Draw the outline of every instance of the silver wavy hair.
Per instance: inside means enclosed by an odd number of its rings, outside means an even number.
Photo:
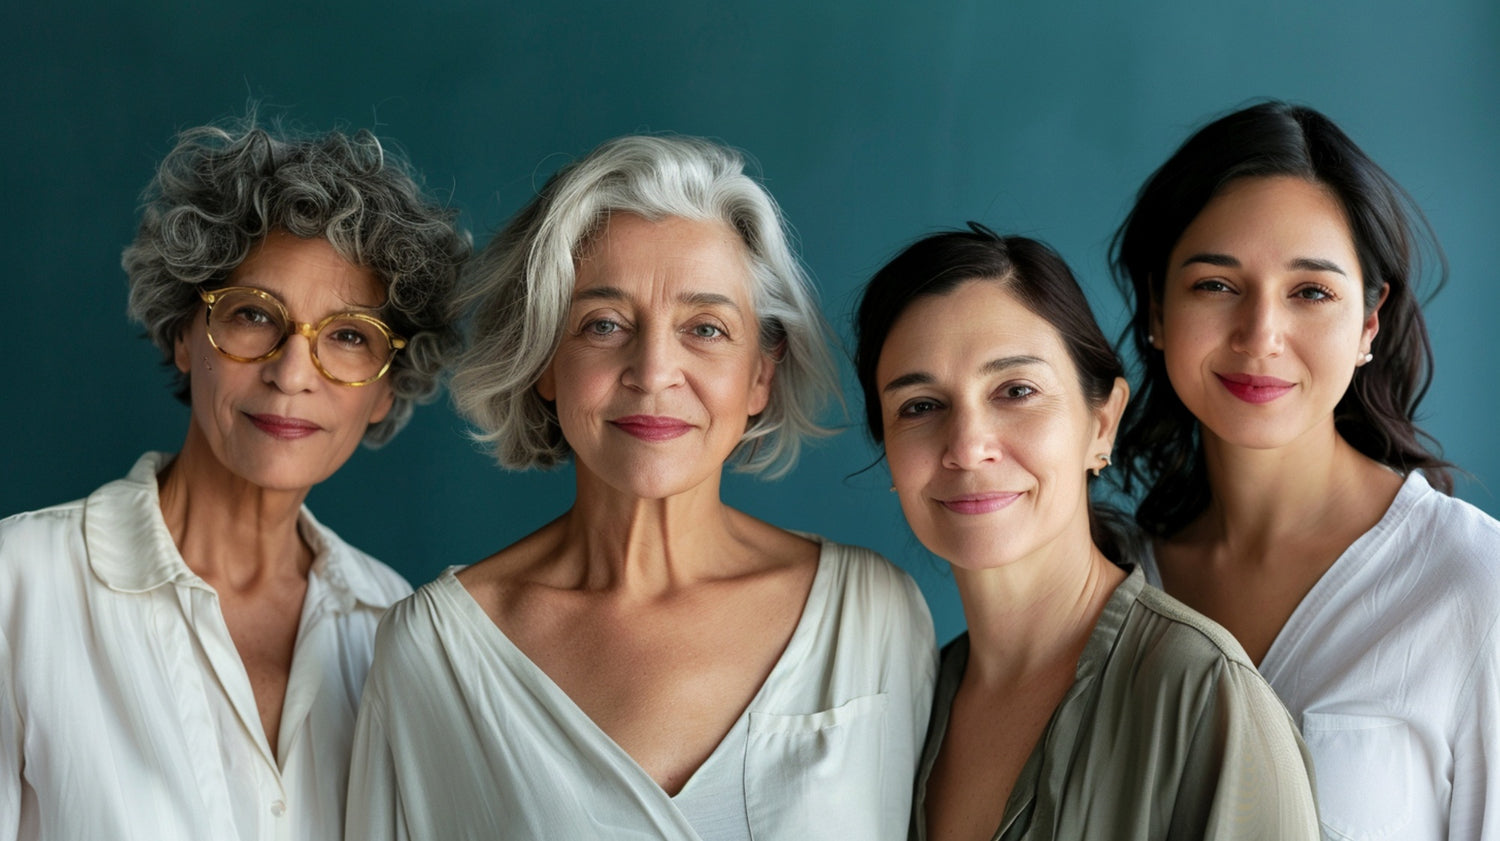
[[[776,477],[791,469],[805,437],[827,434],[817,420],[829,397],[837,393],[837,381],[829,346],[830,331],[818,311],[810,281],[791,250],[787,228],[776,203],[758,182],[747,175],[739,153],[705,139],[671,136],[625,136],[604,143],[586,157],[561,169],[483,250],[467,271],[466,309],[473,310],[473,343],[457,363],[450,390],[459,411],[478,428],[473,437],[489,446],[502,467],[516,470],[557,465],[571,454],[552,408],[534,388],[559,346],[575,283],[575,260],[612,213],[627,212],[652,220],[675,217],[701,221],[720,220],[740,235],[749,257],[761,349],[778,360],[767,409],[752,419],[730,460],[738,470]]]
[[[407,163],[366,130],[302,138],[255,127],[253,114],[240,125],[195,127],[182,132],[143,195],[142,221],[134,241],[124,251],[121,262],[130,280],[129,314],[145,328],[171,367],[175,342],[199,311],[198,287],[221,285],[266,235],[280,228],[302,238],[323,237],[349,262],[371,270],[384,285],[387,299],[379,315],[409,343],[396,356],[387,376],[395,398],[390,413],[367,430],[362,441],[373,448],[391,439],[409,419],[415,402],[428,402],[437,392],[443,367],[461,350],[457,300],[457,273],[471,250],[471,237],[454,225],[458,213],[426,197]],[[187,403],[191,383],[179,372],[175,396]]]

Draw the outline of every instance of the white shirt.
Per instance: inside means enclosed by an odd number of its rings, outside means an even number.
[[[126,478],[103,486],[86,499],[0,520],[0,839],[31,841],[260,841],[340,838],[354,713],[372,653],[374,631],[384,608],[410,590],[396,573],[353,549],[303,511],[300,531],[314,551],[277,741],[280,766],[272,757],[248,678],[220,612],[216,593],[185,565],[161,516],[156,476],[169,457],[151,452],[140,459]]]
[[[1298,605],[1265,655],[1259,669],[1298,722],[1313,760],[1324,836],[1330,839],[1393,839],[1425,841],[1500,839],[1500,523],[1472,506],[1433,490],[1419,473],[1409,475],[1383,518],[1341,555]],[[1153,558],[1144,564],[1152,584],[1161,580]]]
[[[382,624],[357,731],[346,836],[349,841],[372,839],[526,839],[640,839],[694,841],[751,836],[758,840],[905,839],[915,765],[925,731],[935,676],[934,632],[923,597],[908,577],[873,552],[824,542],[807,602],[787,647],[739,721],[675,798],[671,797],[500,631],[450,570],[393,609]]]

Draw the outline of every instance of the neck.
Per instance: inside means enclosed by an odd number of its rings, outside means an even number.
[[[1062,663],[1074,667],[1110,595],[1124,579],[1126,574],[1107,559],[1091,542],[1086,515],[1057,541],[1030,556],[1000,567],[984,569],[953,568],[968,625],[970,652],[966,676],[990,684],[1023,681],[1032,675],[1056,668]]]
[[[183,448],[158,478],[160,506],[168,529],[189,569],[212,584],[246,588],[272,577],[294,574],[305,578],[313,556],[298,533],[297,524],[306,489],[279,492],[258,487],[228,470],[216,457],[195,422],[191,424]]]
[[[1274,546],[1296,536],[1315,533],[1331,522],[1343,522],[1343,511],[1351,502],[1374,497],[1365,483],[1399,487],[1399,478],[1363,455],[1338,436],[1330,416],[1327,425],[1316,428],[1289,445],[1272,449],[1249,449],[1228,444],[1205,430],[1203,437],[1206,469],[1212,500],[1200,523],[1210,532],[1209,536],[1244,551],[1235,554],[1255,554],[1255,546]]]
[[[576,577],[569,584],[583,589],[608,590],[651,596],[669,592],[711,578],[731,574],[737,565],[744,562],[751,519],[724,505],[719,497],[718,477],[692,490],[664,498],[642,498],[609,486],[579,466],[576,503],[560,521],[559,556],[573,559],[568,575]]]

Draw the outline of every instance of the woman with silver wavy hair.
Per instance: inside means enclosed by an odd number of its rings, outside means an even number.
[[[178,375],[178,396],[191,407],[186,438],[178,454],[146,453],[125,478],[105,485],[83,500],[0,521],[0,774],[0,839],[327,839],[341,836],[354,719],[380,614],[411,589],[394,571],[346,544],[301,506],[311,487],[336,472],[360,442],[384,443],[407,421],[413,404],[434,394],[443,364],[457,350],[455,276],[470,247],[450,210],[425,197],[408,168],[366,131],[304,139],[279,136],[248,123],[241,128],[202,127],[183,132],[148,188],[141,226],[122,260],[130,279],[130,308]]]
[[[719,496],[724,465],[772,475],[787,471],[835,384],[825,328],[774,202],[729,148],[693,138],[638,136],[615,139],[559,172],[491,243],[473,267],[474,340],[454,375],[454,398],[505,467],[516,469],[574,461],[577,495],[573,508],[521,541],[460,572],[449,571],[394,609],[383,625],[357,729],[347,839],[497,837],[539,839],[646,837],[667,839],[902,838],[935,669],[932,626],[922,597],[907,575],[869,551],[785,531],[726,506]]]

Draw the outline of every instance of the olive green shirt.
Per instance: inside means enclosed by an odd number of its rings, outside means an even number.
[[[994,841],[1169,839],[1319,839],[1319,829],[1312,786],[1311,761],[1289,715],[1230,633],[1148,584],[1138,568],[1112,593],[1080,657],[1075,679],[1024,766],[1010,796]],[[925,806],[928,780],[948,725],[950,711],[968,660],[968,634],[944,647],[929,729],[916,780],[910,839],[927,841]]]

